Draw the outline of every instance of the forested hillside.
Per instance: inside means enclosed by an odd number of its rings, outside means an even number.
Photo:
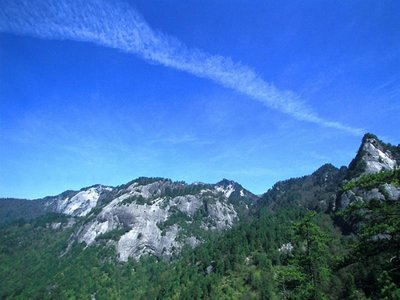
[[[251,222],[238,223],[235,228],[213,237],[195,249],[186,248],[181,255],[168,261],[151,256],[144,257],[138,261],[132,260],[122,264],[115,257],[113,247],[95,246],[83,250],[84,245],[77,243],[70,252],[62,256],[71,229],[65,228],[69,221],[63,216],[57,215],[42,217],[33,223],[20,223],[1,229],[1,252],[0,287],[2,299],[91,299],[172,299],[345,299],[400,299],[398,250],[400,227],[398,220],[400,207],[397,201],[388,207],[370,207],[371,212],[378,220],[389,208],[393,216],[390,221],[384,223],[391,229],[392,238],[378,242],[369,238],[381,230],[382,223],[367,222],[362,226],[359,239],[355,236],[343,236],[328,214],[318,214],[297,208],[293,209],[281,209],[273,213],[266,208],[261,211],[259,217]],[[50,226],[56,222],[61,224],[56,230]]]
[[[358,176],[349,178],[346,167],[339,169],[327,164],[311,175],[278,183],[260,199],[233,182],[225,180],[215,185],[188,185],[157,178],[151,179],[142,178],[113,189],[97,200],[96,207],[84,215],[49,213],[30,220],[19,220],[0,228],[0,299],[400,299],[400,173],[397,165],[392,168],[383,167],[392,159],[391,152],[385,152],[387,160],[382,162],[382,169],[371,173],[367,166],[379,167],[380,158],[364,154],[364,169],[358,169]],[[112,219],[133,220],[139,216],[129,217],[131,206],[140,211],[155,209],[154,203],[164,203],[162,207],[168,217],[164,223],[155,224],[161,240],[168,232],[164,229],[174,226],[182,233],[171,245],[196,236],[197,244],[182,243],[180,249],[173,249],[169,255],[150,251],[156,243],[151,240],[152,232],[142,231],[138,233],[134,224],[127,227],[115,227],[96,236],[90,244],[78,238],[84,231],[91,232],[87,224],[102,224]],[[132,229],[135,233],[134,246],[142,255],[130,255],[123,261],[118,253],[118,242]],[[87,204],[94,198],[88,197],[105,189],[97,186],[85,189],[62,203],[70,204],[84,198]],[[364,138],[361,148],[381,147],[369,138]],[[212,214],[213,209],[222,215]],[[148,218],[144,224],[151,224]]]

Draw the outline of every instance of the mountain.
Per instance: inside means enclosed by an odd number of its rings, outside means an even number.
[[[95,185],[90,187],[84,188],[77,192],[75,191],[66,191],[57,196],[51,197],[46,197],[42,199],[34,200],[41,202],[44,207],[46,212],[52,212],[61,213],[72,216],[83,217],[90,213],[92,209],[96,207],[98,203],[101,204],[102,200],[108,197],[113,188],[100,185]]]
[[[10,223],[17,220],[30,220],[38,217],[46,213],[45,207],[42,202],[38,201],[32,201],[24,199],[4,198],[0,198],[0,224],[5,224]]]
[[[321,167],[310,175],[278,182],[261,197],[260,203],[267,205],[270,209],[275,210],[284,207],[291,207],[296,206],[318,211],[329,212],[335,212],[346,208],[349,204],[359,200],[380,199],[389,199],[393,200],[398,199],[400,191],[398,187],[390,183],[385,183],[380,186],[368,189],[362,188],[342,189],[351,182],[355,182],[361,177],[375,174],[381,172],[394,170],[400,167],[400,146],[394,146],[383,142],[373,134],[367,133],[363,138],[360,146],[355,157],[350,163],[348,167],[340,167],[339,169],[330,164],[326,164]]]
[[[332,205],[335,202],[337,193],[340,185],[347,175],[347,167],[342,167],[339,169],[330,164],[325,164],[313,173],[310,175],[278,182],[261,197],[263,202],[270,208],[274,210],[284,207],[291,206],[296,206],[318,211],[327,211]]]
[[[361,145],[359,149],[355,158],[351,162],[349,166],[348,179],[351,179],[366,174],[375,173],[384,170],[391,170],[400,166],[400,146],[394,146],[383,142],[375,135],[369,133],[364,135]]]
[[[84,224],[79,227],[71,240],[91,245],[101,240],[108,240],[100,236],[112,235],[114,243],[122,260],[126,260],[130,256],[137,258],[147,252],[161,256],[170,256],[186,244],[195,245],[201,241],[203,235],[209,230],[230,228],[236,221],[253,213],[265,206],[272,210],[277,210],[284,207],[299,207],[324,212],[336,212],[361,199],[398,199],[399,188],[392,184],[383,184],[372,189],[358,188],[343,189],[344,186],[364,176],[387,170],[394,170],[400,166],[400,147],[384,143],[373,134],[368,133],[364,136],[355,157],[347,167],[337,168],[330,164],[325,164],[310,175],[278,182],[261,197],[256,196],[234,181],[224,179],[216,184],[173,182],[169,179],[141,177],[125,184],[115,187],[100,185],[95,185],[76,191],[66,191],[58,195],[35,200],[13,199],[0,199],[0,223],[8,223],[22,218],[28,220],[50,212],[64,214],[85,219]]]
[[[369,201],[373,199],[388,200],[399,200],[400,188],[391,182],[385,182],[385,180],[381,182],[377,181],[371,182],[374,183],[363,187],[358,185],[359,181],[368,181],[380,176],[379,173],[383,174],[400,168],[400,145],[396,146],[384,143],[372,134],[366,134],[363,138],[359,149],[356,156],[349,165],[345,182],[343,182],[343,186],[338,192],[333,210],[336,211],[343,210],[351,204],[360,201]]]
[[[170,257],[180,251],[185,245],[193,247],[199,244],[210,232],[223,230],[229,228],[241,218],[246,217],[249,213],[249,209],[259,198],[237,183],[226,179],[214,184],[174,182],[168,179],[160,178],[148,178],[142,177],[120,186],[114,187],[96,185],[76,191],[66,191],[59,195],[31,201],[25,200],[13,200],[25,204],[20,207],[28,210],[33,203],[39,207],[39,215],[47,212],[60,213],[83,220],[75,225],[75,231],[69,239],[68,249],[75,243],[83,243],[88,246],[101,243],[115,246],[119,259],[124,262],[130,257],[137,259],[146,254],[152,254],[161,257]],[[0,200],[0,211],[4,210],[5,205],[9,206],[9,202]],[[16,217],[22,216],[16,213]]]
[[[55,196],[48,196],[44,198],[32,200],[9,198],[0,198],[0,223],[6,224],[18,220],[29,220],[48,213],[61,213],[73,216],[84,216],[88,213],[96,206],[98,201],[104,199],[105,195],[104,191],[112,190],[112,188],[99,185],[83,188],[79,191],[69,190]]]
[[[0,199],[0,216],[3,224],[0,228],[0,298],[5,299],[285,299],[400,299],[400,256],[398,252],[400,241],[400,155],[400,147],[384,143],[372,134],[365,134],[355,157],[348,166],[339,168],[327,163],[309,175],[278,182],[259,198],[234,181],[224,179],[216,184],[175,182],[169,179],[141,177],[119,186],[96,185],[35,200]]]

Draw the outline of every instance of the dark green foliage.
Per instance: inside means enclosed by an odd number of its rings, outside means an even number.
[[[282,295],[276,280],[281,265],[289,266],[278,250],[280,246],[294,238],[293,222],[301,220],[305,215],[304,211],[297,209],[285,209],[272,214],[263,208],[257,218],[250,222],[243,222],[231,230],[217,235],[209,236],[202,245],[193,250],[187,247],[172,263],[152,257],[145,257],[139,262],[130,261],[126,263],[119,263],[116,259],[113,247],[93,246],[83,249],[84,245],[78,244],[72,247],[70,251],[63,255],[67,241],[73,229],[52,230],[45,225],[50,221],[61,222],[55,215],[44,218],[35,225],[27,224],[9,226],[0,232],[1,257],[0,280],[0,298],[81,299],[90,299],[93,294],[98,299],[270,299],[280,299]],[[332,225],[326,217],[322,216],[318,219],[321,227],[330,232]],[[116,231],[112,234],[121,234]]]
[[[59,257],[60,253],[65,250],[68,238],[72,231],[68,229],[62,230],[55,230],[46,225],[52,222],[63,222],[65,219],[58,219],[56,215],[50,215],[36,220],[35,224],[29,224],[15,225],[0,229],[0,299],[15,298],[23,299],[34,298],[43,298],[47,293],[46,288],[51,285],[50,279],[60,267],[62,262]]]
[[[213,199],[203,195],[203,204],[193,216],[187,216],[175,208],[168,220],[157,225],[165,234],[168,227],[176,224],[182,229],[179,238],[184,239],[189,233],[204,242],[196,248],[185,247],[181,253],[165,259],[147,256],[138,261],[118,262],[114,246],[100,241],[117,240],[125,233],[126,229],[116,229],[98,237],[96,245],[87,247],[83,244],[71,244],[67,251],[71,235],[85,220],[96,217],[101,208],[107,203],[107,199],[86,218],[76,218],[76,227],[67,227],[71,218],[61,215],[49,214],[29,222],[16,222],[0,228],[0,299],[117,299],[399,299],[400,265],[400,214],[399,201],[373,201],[352,206],[346,214],[360,225],[355,235],[345,236],[334,226],[331,216],[327,214],[316,204],[327,199],[336,193],[347,170],[326,165],[311,176],[280,183],[257,204],[257,214],[242,219],[230,230],[219,232],[200,230],[200,224],[209,217],[208,206]],[[399,174],[395,170],[391,176],[384,172],[354,182],[356,187],[371,188],[386,182],[396,183]],[[178,184],[178,189],[168,190],[169,196],[197,193],[202,186],[198,185],[181,188]],[[289,252],[278,251],[282,245],[290,242],[295,247]],[[123,203],[146,203],[145,198],[133,197]],[[143,233],[139,233],[137,239],[144,239]],[[318,213],[309,213],[312,207]],[[142,182],[152,182],[148,178]]]
[[[2,198],[0,201],[0,223],[9,223],[21,219],[27,221],[42,215],[45,214],[45,208],[42,201],[36,200],[29,200],[6,198]]]
[[[119,191],[136,182],[140,186],[160,181],[159,189],[164,197],[172,197],[198,194],[201,190],[215,186],[203,184],[187,185],[183,182],[173,182],[169,179],[141,177],[104,195],[89,215],[82,218],[73,218],[57,214],[45,214],[38,201],[19,201],[0,202],[0,220],[12,223],[0,227],[0,299],[239,299],[400,299],[400,201],[374,201],[352,204],[341,216],[355,225],[357,231],[346,237],[334,225],[331,216],[325,213],[337,194],[353,188],[367,189],[380,188],[385,182],[400,186],[400,170],[388,171],[363,176],[356,180],[350,181],[365,169],[365,163],[361,158],[364,154],[361,147],[359,152],[348,168],[338,169],[329,164],[322,167],[311,175],[276,183],[251,209],[252,213],[241,213],[241,208],[247,203],[242,202],[241,186],[228,180],[219,181],[218,186],[234,185],[236,191],[230,195],[229,201],[235,204],[241,220],[230,230],[218,232],[201,228],[204,223],[210,223],[209,206],[216,198],[202,193],[203,204],[191,217],[174,208],[167,221],[157,224],[165,235],[170,226],[177,225],[181,229],[179,238],[181,242],[189,236],[194,236],[203,243],[193,250],[187,245],[179,254],[177,250],[172,257],[159,258],[152,256],[144,256],[138,261],[119,262],[113,244],[102,241],[117,240],[128,230],[123,228],[113,230],[97,237],[96,244],[88,247],[83,243],[72,243],[71,235],[84,223],[96,217],[104,206],[119,195]],[[400,147],[382,143],[375,136],[367,134],[363,141],[373,138],[382,151],[389,151],[395,159],[400,160]],[[141,196],[135,196],[125,199],[121,204],[151,204],[156,195],[147,199]],[[279,251],[283,244],[290,243],[294,248],[290,251]],[[140,232],[136,238],[141,239],[147,238]],[[340,189],[345,178],[350,180]],[[75,193],[67,190],[65,196]]]
[[[172,183],[172,180],[168,179],[169,178],[153,177],[139,177],[125,184],[115,187],[113,192],[116,191],[124,189],[130,186],[135,183],[138,185],[138,186],[151,184],[157,182],[168,183]]]
[[[400,169],[396,169],[392,170],[384,170],[380,172],[376,173],[368,174],[364,175],[357,179],[347,182],[343,187],[343,192],[354,188],[358,188],[369,189],[377,187],[385,183],[391,183],[399,187],[400,185]]]
[[[353,159],[349,165],[347,176],[348,179],[354,178],[358,176],[364,172],[366,168],[367,164],[366,163],[362,158],[365,154],[365,152],[364,150],[360,148],[358,152],[356,157]]]
[[[125,199],[120,203],[121,205],[134,203],[139,205],[150,204],[151,204],[151,200],[149,199],[147,199],[140,195],[134,195],[136,196],[131,196]]]
[[[121,228],[119,229],[114,229],[98,236],[97,235],[96,240],[112,240],[116,241],[120,239],[119,238],[127,232],[130,230],[125,228]]]
[[[162,182],[173,182],[169,179],[158,177],[140,177],[134,180],[127,184],[130,185],[133,183],[138,183],[138,185],[146,185],[161,181]]]
[[[346,222],[356,229],[357,239],[355,239],[353,246],[344,263],[344,269],[348,269],[352,270],[354,277],[353,283],[354,288],[360,290],[368,297],[375,299],[400,299],[400,201],[390,201],[387,196],[385,201],[377,200],[361,201],[350,204],[340,215]],[[343,187],[343,191],[355,188],[366,189],[378,188],[387,182],[399,187],[400,179],[400,170],[396,169],[372,174],[365,175],[348,183]]]
[[[277,183],[266,193],[262,197],[261,203],[265,203],[273,210],[284,207],[291,207],[296,206],[301,207],[305,207],[312,210],[323,211],[327,211],[338,190],[338,187],[346,175],[347,169],[343,167],[340,170],[329,164],[326,164],[310,175],[299,178],[295,178],[283,181]]]
[[[293,224],[293,230],[295,245],[293,252],[293,256],[288,259],[288,265],[280,268],[278,274],[281,289],[284,296],[289,299],[328,299],[327,294],[330,280],[332,276],[330,266],[332,258],[328,246],[330,243],[330,238],[313,220],[315,213],[309,213],[299,222]]]
[[[189,185],[183,184],[177,185],[172,186],[174,187],[167,187],[164,192],[165,196],[173,198],[178,196],[193,195],[200,193],[200,191],[206,188],[210,188],[210,185],[202,184],[193,184]]]
[[[349,261],[357,265],[367,271],[366,275],[360,277],[361,285],[367,293],[375,298],[386,299],[400,299],[400,201],[384,201],[372,200],[368,202],[360,202],[350,205],[344,213],[346,218],[351,219],[359,224],[357,234],[358,238],[352,251]],[[397,295],[397,297],[389,295]]]
[[[366,133],[362,139],[362,143],[357,153],[355,158],[350,162],[347,175],[347,179],[351,179],[356,177],[363,173],[366,167],[366,163],[365,162],[362,158],[364,157],[365,153],[363,146],[369,139],[373,139],[380,142],[376,135],[370,133]]]
[[[188,216],[177,209],[173,209],[172,213],[166,221],[162,223],[157,224],[158,227],[162,230],[163,230],[168,227],[173,225],[176,224],[182,227],[186,222],[190,220],[190,219]]]

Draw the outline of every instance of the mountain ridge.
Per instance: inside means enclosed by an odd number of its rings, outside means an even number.
[[[75,231],[70,238],[68,249],[75,243],[83,243],[88,246],[101,243],[106,240],[108,245],[112,244],[116,249],[120,260],[125,261],[130,257],[137,259],[146,254],[153,254],[157,256],[166,258],[175,254],[186,245],[193,247],[200,243],[210,232],[224,230],[230,228],[240,219],[247,216],[250,212],[250,208],[259,198],[237,183],[231,180],[224,179],[214,184],[198,183],[188,184],[182,181],[174,181],[170,179],[157,177],[140,177],[115,187],[96,185],[83,188],[78,191],[66,191],[58,195],[46,197],[36,200],[24,200],[26,205],[33,203],[43,205],[40,214],[51,213],[62,213],[77,219]],[[49,226],[58,226],[56,223]]]
[[[283,207],[298,207],[321,212],[333,212],[342,209],[359,198],[356,191],[350,190],[343,194],[342,187],[347,182],[363,175],[398,167],[400,147],[383,143],[373,134],[365,134],[355,157],[348,166],[338,168],[329,163],[323,165],[311,174],[278,182],[265,193],[260,196],[255,195],[233,180],[223,179],[213,184],[196,182],[191,184],[160,177],[140,177],[115,187],[97,184],[82,188],[78,191],[67,190],[57,195],[34,200],[11,199],[6,201],[0,199],[0,216],[4,215],[4,206],[9,207],[14,203],[18,203],[20,209],[31,206],[34,202],[37,208],[28,219],[47,213],[62,213],[74,218],[83,219],[76,228],[70,239],[68,249],[75,243],[83,243],[87,246],[101,243],[105,241],[116,248],[120,260],[125,261],[130,257],[138,259],[145,253],[167,258],[176,254],[186,245],[195,247],[211,232],[229,229],[239,220],[256,214],[264,205],[273,211]],[[6,217],[1,220],[12,221],[13,210],[6,209]],[[391,190],[395,195],[396,187],[391,186]],[[21,216],[20,212],[15,214],[16,218]]]
[[[400,264],[394,257],[398,240],[387,239],[388,233],[396,238],[396,220],[394,216],[388,223],[378,216],[378,224],[369,225],[373,230],[364,241],[356,239],[368,219],[346,214],[347,208],[368,207],[389,208],[398,212],[400,200],[400,175],[396,156],[398,146],[387,147],[376,139],[368,135],[360,144],[358,162],[339,169],[331,164],[325,164],[309,175],[278,182],[260,198],[246,190],[238,183],[225,179],[213,184],[197,182],[191,184],[158,177],[154,178],[141,177],[116,187],[96,185],[46,198],[47,209],[51,212],[28,222],[16,222],[7,226],[1,226],[0,253],[3,267],[0,271],[0,297],[11,298],[68,299],[72,298],[113,299],[198,299],[202,298],[231,299],[312,299],[305,296],[298,297],[300,290],[307,290],[313,274],[304,268],[304,259],[308,259],[307,248],[308,232],[318,248],[311,248],[311,262],[317,273],[328,271],[328,276],[314,287],[332,299],[384,299],[388,288],[395,289],[400,273],[390,273],[384,283],[381,278]],[[380,244],[386,245],[383,253],[368,259],[370,245],[379,249]],[[379,151],[396,162],[391,164],[384,160],[379,161]],[[369,172],[367,161],[372,166],[381,171]],[[360,172],[353,177],[348,172],[353,168]],[[360,252],[353,253],[353,246],[357,246]],[[31,204],[42,202],[25,200]]]

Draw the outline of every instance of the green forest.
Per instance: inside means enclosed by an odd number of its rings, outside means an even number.
[[[68,223],[66,215],[48,214],[28,222],[20,221],[4,226],[0,229],[0,299],[400,299],[400,203],[396,201],[372,201],[353,204],[339,214],[325,213],[287,205],[273,211],[261,201],[258,206],[256,215],[242,219],[232,229],[211,235],[198,248],[186,248],[177,256],[167,260],[151,256],[142,257],[139,261],[130,260],[125,263],[117,261],[114,247],[103,243],[85,248],[85,244],[74,244],[69,251],[65,251],[74,228],[54,229],[48,225],[52,222]],[[398,182],[398,171],[373,175],[351,182],[351,187],[368,187],[385,182]],[[345,221],[357,225],[354,234],[343,234],[339,225]],[[120,235],[120,232],[110,232],[109,235]]]

